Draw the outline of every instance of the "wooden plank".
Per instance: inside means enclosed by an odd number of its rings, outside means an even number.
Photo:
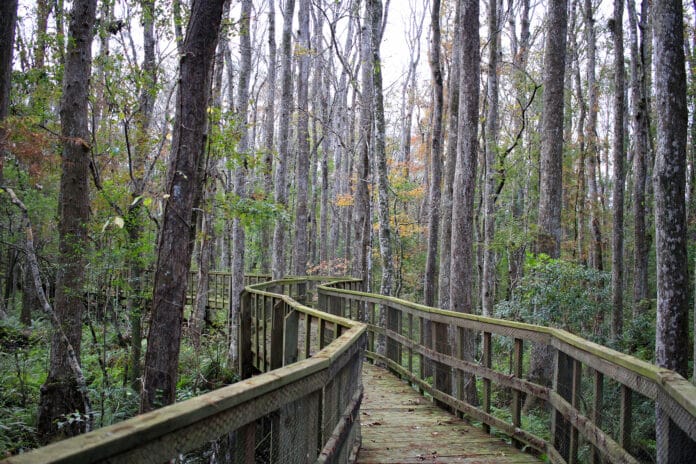
[[[465,421],[436,407],[407,383],[400,380],[384,369],[365,363],[363,367],[363,383],[365,391],[360,415],[362,431],[362,447],[358,455],[357,463],[461,462],[492,463],[529,463],[540,462],[534,456],[524,453],[499,439],[489,435]]]

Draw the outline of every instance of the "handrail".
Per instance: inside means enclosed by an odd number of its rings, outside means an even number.
[[[560,329],[449,311],[425,306],[396,298],[357,291],[355,284],[346,289],[346,283],[337,282],[318,286],[319,307],[334,311],[338,315],[368,321],[368,356],[384,364],[444,405],[482,422],[487,429],[494,427],[509,435],[516,444],[529,446],[547,455],[552,462],[577,462],[580,440],[592,445],[591,460],[599,463],[599,454],[610,462],[639,462],[631,452],[632,398],[637,393],[651,400],[668,418],[667,435],[658,439],[658,462],[682,462],[683,456],[696,456],[696,387],[676,373],[594,343]],[[524,342],[549,345],[555,352],[554,386],[549,387],[531,382],[523,377]],[[550,441],[522,429],[521,413],[523,395],[531,395],[549,403],[553,411],[549,429]],[[454,345],[460,348],[471,338],[478,337],[482,340],[481,359],[479,363],[466,356],[455,356],[445,347],[426,346],[423,330],[430,324],[431,330],[454,334]],[[601,426],[604,377],[620,384],[621,403],[618,432],[613,436]],[[491,361],[493,335],[512,341],[513,350],[511,374],[494,370]],[[491,413],[491,391],[494,386],[511,389],[510,420],[504,420]],[[453,393],[448,389],[452,382],[427,381],[425,364],[434,363],[444,371],[455,372],[460,390]],[[482,379],[482,406],[472,405],[464,400],[462,383],[465,376]],[[592,391],[588,396],[592,405],[583,412],[580,402],[583,366],[592,374]],[[377,312],[384,312],[384,327],[378,323]],[[378,350],[379,338],[383,339],[384,349]]]
[[[164,462],[207,445],[221,436],[229,446],[228,450],[234,462],[254,462],[258,439],[271,439],[269,458],[275,462],[305,462],[309,459],[318,462],[345,462],[356,452],[360,442],[358,409],[362,395],[361,366],[366,334],[366,325],[320,312],[299,303],[288,296],[268,291],[271,286],[284,288],[288,280],[247,286],[242,295],[241,317],[251,316],[250,311],[258,310],[254,317],[262,315],[260,309],[250,306],[253,301],[278,302],[270,320],[255,318],[260,328],[273,321],[273,337],[269,337],[268,352],[279,352],[287,354],[276,368],[267,372],[200,396],[141,415],[125,421],[3,460],[5,464],[25,463],[110,462]],[[291,361],[289,354],[292,346],[298,347],[300,340],[307,349],[302,351],[303,359]],[[324,327],[319,336],[312,336],[312,327]],[[261,333],[255,328],[242,324],[243,330]],[[302,285],[301,279],[293,279],[291,285]],[[301,316],[305,324],[294,324]],[[281,426],[292,422],[293,427]],[[312,283],[305,278],[305,285]]]

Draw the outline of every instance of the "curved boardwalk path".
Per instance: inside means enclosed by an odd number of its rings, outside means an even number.
[[[358,463],[534,463],[540,462],[534,456],[524,453],[499,439],[485,433],[480,429],[439,408],[389,371],[365,362],[363,366],[364,395],[361,410],[362,445],[357,459]]]

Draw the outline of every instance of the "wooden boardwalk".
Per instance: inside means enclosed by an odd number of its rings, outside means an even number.
[[[365,362],[363,369],[364,396],[361,409],[362,446],[357,459],[358,463],[521,463],[536,463],[541,462],[533,456],[522,452],[499,439],[485,433],[480,429],[435,406],[431,401],[423,397],[407,384],[386,370]]]

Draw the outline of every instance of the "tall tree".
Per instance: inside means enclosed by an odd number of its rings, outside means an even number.
[[[634,243],[633,286],[633,316],[637,317],[640,313],[645,301],[648,297],[648,241],[646,231],[646,190],[647,164],[649,143],[648,110],[646,91],[647,74],[645,53],[647,49],[645,26],[646,17],[642,19],[640,28],[634,0],[628,0],[627,5],[630,29],[631,67],[631,95],[633,138],[633,195]],[[643,0],[643,4],[647,5],[647,0]]]
[[[298,64],[297,97],[298,117],[297,132],[298,144],[295,179],[296,195],[295,227],[295,235],[293,247],[293,274],[302,275],[306,274],[308,258],[308,236],[307,231],[309,214],[308,209],[308,186],[310,166],[309,102],[308,97],[309,84],[310,50],[309,24],[310,10],[311,6],[309,0],[300,0],[298,15],[300,28],[298,38]]]
[[[70,348],[56,331],[52,334],[50,362],[48,376],[41,389],[37,430],[45,442],[60,434],[72,435],[85,429],[78,422],[59,430],[58,420],[77,411],[85,413],[87,408],[77,385],[69,359],[72,355],[80,362],[82,328],[82,320],[84,309],[83,289],[86,260],[85,250],[89,247],[87,226],[90,213],[89,189],[88,182],[90,154],[88,114],[89,92],[89,81],[91,70],[91,51],[96,11],[96,0],[77,0],[73,3],[69,28],[69,37],[63,79],[63,92],[60,106],[61,136],[63,143],[62,153],[59,210],[59,270],[56,283],[55,312],[74,353],[69,353]]]
[[[585,26],[587,53],[587,67],[588,117],[585,136],[587,169],[586,171],[590,205],[590,223],[592,238],[590,258],[591,265],[599,270],[603,270],[603,254],[600,215],[599,190],[597,184],[598,159],[597,124],[599,109],[599,87],[596,77],[596,32],[592,0],[584,0],[583,14],[585,21]]]
[[[430,65],[432,81],[433,106],[431,139],[430,172],[431,176],[430,180],[428,228],[428,241],[424,287],[424,303],[428,306],[435,306],[436,300],[437,254],[438,250],[442,173],[443,82],[441,58],[440,0],[433,0],[431,11],[431,32]]]
[[[686,173],[687,107],[682,2],[678,0],[654,0],[653,5],[653,30],[655,82],[655,100],[657,120],[656,147],[653,181],[655,200],[657,279],[656,361],[659,366],[669,368],[687,377],[689,354],[688,300],[689,294],[685,195]],[[656,413],[657,462],[687,462],[693,458],[696,447],[681,429],[673,423],[667,414],[658,407]]]
[[[452,238],[452,230],[453,186],[455,173],[457,154],[459,108],[459,96],[461,65],[462,29],[462,3],[458,0],[455,4],[455,11],[452,54],[448,84],[448,102],[447,143],[444,162],[445,168],[441,198],[440,253],[439,273],[438,286],[438,307],[445,309],[450,309],[450,277]]]
[[[252,62],[251,29],[252,0],[242,0],[239,24],[240,51],[241,57],[240,61],[237,103],[237,115],[239,127],[240,140],[237,147],[241,160],[235,170],[234,183],[234,194],[237,199],[242,199],[247,196],[246,187],[246,178],[249,153],[253,143],[249,131],[249,90]],[[229,351],[229,366],[236,366],[238,357],[236,332],[241,293],[244,285],[245,251],[245,229],[239,217],[234,217],[232,227],[232,244],[233,248],[230,305],[231,311],[229,318],[232,324]]]
[[[275,119],[276,77],[277,57],[276,51],[275,24],[275,0],[269,0],[268,7],[268,69],[266,91],[266,102],[264,126],[264,139],[263,143],[264,153],[264,184],[266,195],[270,195],[273,190],[273,167]],[[271,233],[268,227],[264,227],[262,234],[262,248],[261,271],[265,273],[270,273],[270,259],[269,251],[271,248]]]
[[[498,0],[489,0],[488,23],[489,38],[488,43],[487,90],[487,110],[485,128],[485,180],[483,197],[484,205],[484,251],[482,285],[481,289],[482,311],[485,316],[492,316],[493,310],[495,287],[495,252],[493,248],[493,242],[495,234],[496,199],[497,195],[498,179],[497,150],[499,126],[498,115],[499,100],[498,67],[500,59],[499,54],[499,35]]]
[[[552,258],[560,258],[562,191],[562,167],[565,63],[567,26],[567,0],[551,0],[548,5],[548,29],[546,35],[544,63],[544,86],[542,106],[541,139],[541,147],[539,173],[540,181],[540,198],[539,202],[537,252],[546,254]],[[552,350],[545,345],[536,343],[533,348],[530,370],[530,378],[540,383],[547,383],[551,380],[552,362]]]
[[[177,111],[173,137],[166,192],[169,196],[165,207],[158,247],[158,255],[154,281],[153,307],[145,363],[144,386],[141,398],[141,410],[146,411],[175,401],[179,354],[187,280],[190,264],[192,249],[189,243],[191,236],[192,211],[195,206],[199,167],[206,135],[207,108],[212,66],[221,20],[224,0],[203,1],[192,2],[190,17],[182,47],[183,51],[180,60],[180,87],[177,97]]]
[[[0,184],[3,184],[3,170],[5,154],[5,131],[3,123],[8,114],[10,95],[12,63],[14,43],[15,28],[17,16],[18,0],[7,0],[0,3]]]
[[[474,200],[478,143],[479,84],[480,71],[479,26],[479,0],[461,0],[462,39],[464,44],[475,45],[462,47],[461,56],[457,158],[453,185],[452,216],[451,258],[450,281],[457,284],[450,286],[450,308],[456,312],[473,313],[473,276],[474,260],[473,249],[474,227]],[[465,338],[461,354],[465,360],[473,360],[475,353],[475,335],[470,331]],[[466,400],[472,404],[478,404],[475,381],[471,376],[464,388]]]
[[[612,294],[613,302],[612,335],[616,341],[621,337],[623,330],[623,276],[624,264],[623,259],[624,245],[623,241],[624,229],[624,184],[625,180],[624,167],[625,150],[624,145],[624,116],[625,108],[624,95],[625,85],[623,29],[623,0],[614,0],[614,12],[612,32],[614,45],[614,117],[613,126],[614,138],[612,147],[613,175],[614,184],[613,197],[612,266]]]
[[[291,113],[292,99],[292,26],[294,12],[295,0],[286,0],[283,15],[284,16],[281,48],[281,90],[280,117],[278,139],[278,156],[276,162],[274,201],[279,205],[286,206],[287,200],[287,165],[290,155],[290,147],[289,126]],[[274,279],[280,279],[285,273],[286,266],[285,253],[285,221],[281,218],[277,218],[273,236],[272,275]]]
[[[382,265],[382,275],[380,287],[380,293],[384,295],[391,295],[394,278],[394,267],[392,257],[391,230],[390,220],[388,175],[386,155],[386,127],[383,88],[382,66],[380,51],[383,29],[383,8],[381,0],[367,0],[367,6],[370,10],[372,28],[371,41],[371,61],[373,100],[374,117],[373,154],[377,179],[378,203],[379,242]]]

